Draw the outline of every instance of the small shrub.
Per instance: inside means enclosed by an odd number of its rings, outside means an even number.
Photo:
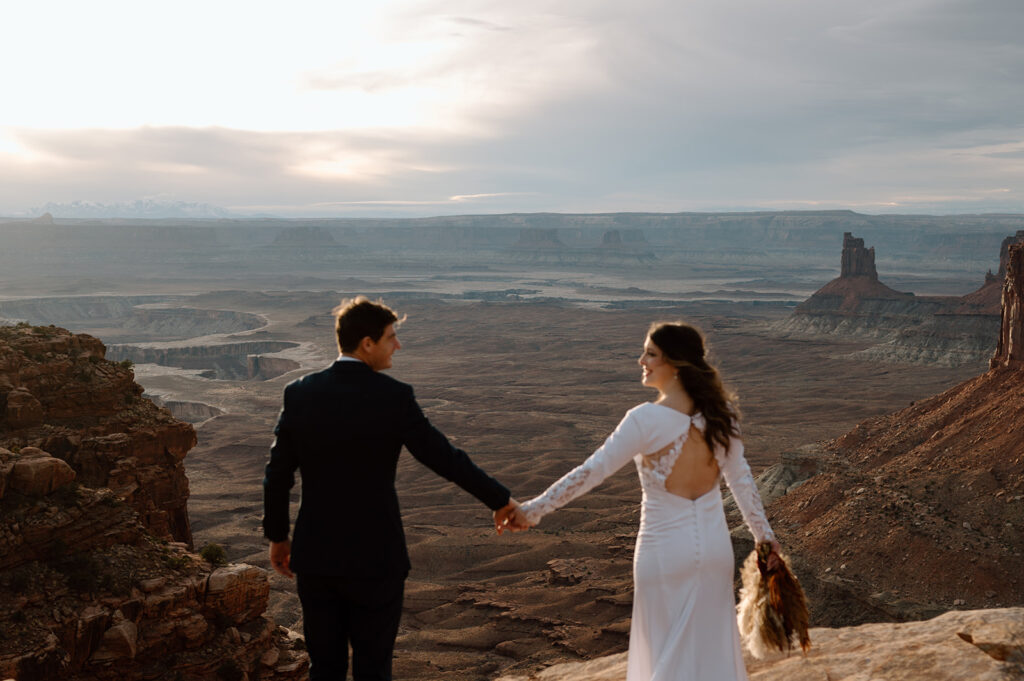
[[[183,555],[169,555],[171,554],[163,556],[163,563],[169,568],[175,570],[181,570],[189,564],[189,560],[187,556]]]
[[[200,551],[200,556],[214,567],[222,566],[227,564],[227,558],[225,550],[219,544],[213,543],[207,543]]]
[[[114,494],[110,493],[100,498],[99,503],[110,508],[115,508],[123,506],[124,502]]]
[[[135,363],[130,359],[125,359],[118,362],[119,366],[124,369],[132,369]]]

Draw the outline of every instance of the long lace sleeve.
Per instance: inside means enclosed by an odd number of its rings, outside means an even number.
[[[631,409],[604,444],[582,463],[551,485],[543,494],[522,504],[522,508],[530,524],[536,524],[541,518],[591,490],[602,482],[643,450],[644,440],[642,432]]]
[[[771,541],[776,539],[769,523],[753,476],[744,455],[744,445],[738,437],[731,437],[728,454],[721,448],[716,448],[715,457],[728,486],[731,491],[744,520],[757,542]]]

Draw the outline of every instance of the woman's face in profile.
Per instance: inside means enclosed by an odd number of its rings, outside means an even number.
[[[638,361],[642,369],[642,385],[661,390],[675,378],[675,368],[665,360],[663,353],[648,336],[644,341],[643,351]]]

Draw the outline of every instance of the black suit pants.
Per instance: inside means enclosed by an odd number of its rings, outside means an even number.
[[[355,580],[347,578],[297,574],[296,578],[298,595],[302,606],[305,639],[311,662],[310,681],[345,681],[348,665],[348,649],[351,644],[353,681],[391,681],[393,651],[402,609],[404,589],[404,578],[380,580]]]

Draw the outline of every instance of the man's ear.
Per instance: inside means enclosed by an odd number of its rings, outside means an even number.
[[[359,349],[365,352],[371,352],[376,343],[370,336],[364,336],[360,342]]]

